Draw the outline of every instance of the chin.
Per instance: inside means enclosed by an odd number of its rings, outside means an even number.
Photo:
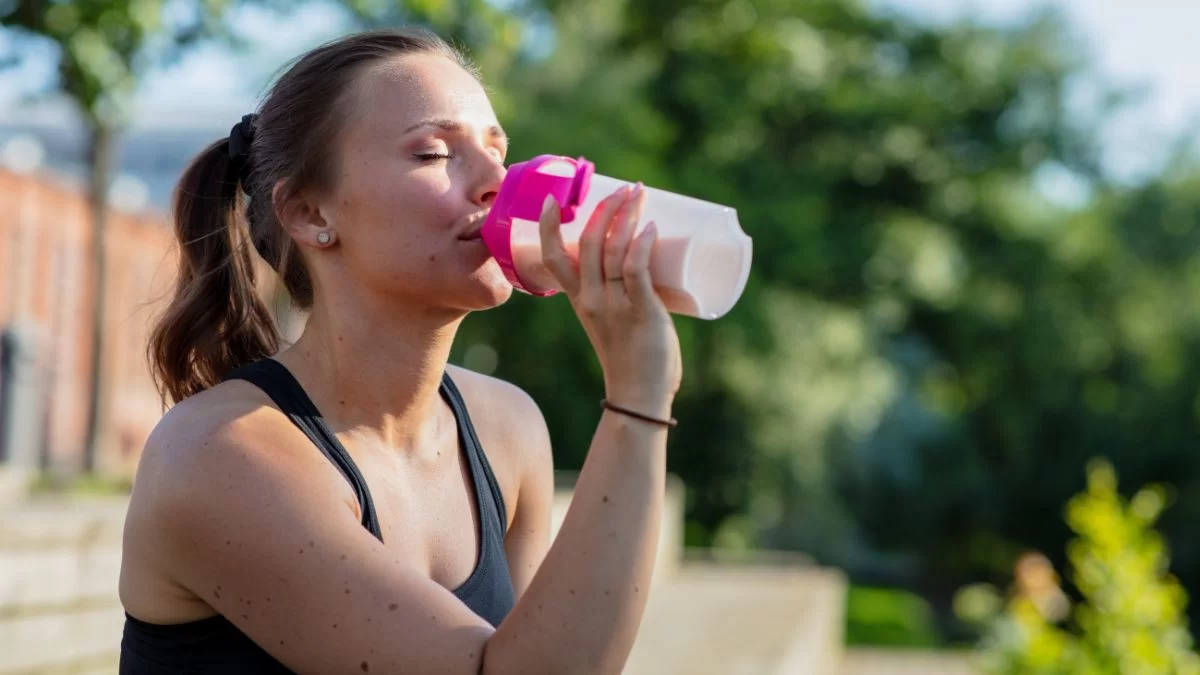
[[[515,290],[493,259],[486,263],[469,276],[472,297],[469,309],[473,311],[490,309],[503,304],[510,299]]]

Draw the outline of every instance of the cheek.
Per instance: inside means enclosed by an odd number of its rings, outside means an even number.
[[[446,237],[451,237],[454,220],[459,214],[447,194],[436,185],[406,177],[390,181],[377,176],[363,180],[352,188],[341,191],[337,201],[337,227],[355,239],[361,239],[365,249],[374,248],[394,255],[406,250],[426,258],[436,255],[432,252],[445,246]]]
[[[412,287],[429,283],[444,271],[440,268],[456,266],[457,243],[453,229],[463,212],[461,199],[456,199],[444,173],[400,167],[394,162],[361,162],[346,169],[336,202],[338,227],[346,233],[347,254],[361,274],[387,286]]]
[[[370,192],[362,195],[361,200],[370,207],[370,221],[403,230],[416,238],[423,238],[439,234],[448,234],[461,210],[452,198],[448,187],[435,181],[410,174],[393,181],[374,179]]]

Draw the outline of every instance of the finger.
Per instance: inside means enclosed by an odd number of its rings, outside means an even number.
[[[651,255],[657,240],[658,233],[656,225],[652,220],[630,246],[622,268],[625,282],[626,293],[634,307],[649,308],[661,305],[662,301],[655,292],[650,272]]]
[[[579,274],[575,264],[567,253],[561,231],[561,211],[553,195],[547,195],[539,220],[539,230],[543,263],[568,294],[572,294],[579,289]]]
[[[639,182],[630,192],[625,201],[621,206],[607,236],[604,248],[603,269],[605,280],[609,282],[606,286],[620,285],[623,277],[622,267],[642,213],[645,197],[642,186]]]
[[[603,285],[602,268],[602,254],[605,238],[615,213],[624,201],[629,187],[625,186],[604,199],[593,213],[581,235],[579,251],[579,273],[581,289],[586,292],[590,289],[601,289]]]

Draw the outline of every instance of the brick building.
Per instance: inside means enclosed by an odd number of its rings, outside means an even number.
[[[37,454],[50,467],[70,470],[81,464],[86,431],[91,357],[91,330],[94,295],[92,287],[91,222],[84,192],[70,180],[47,173],[17,173],[0,169],[0,301],[0,328],[19,323],[32,331],[41,437]],[[107,471],[129,470],[148,433],[163,411],[148,373],[144,351],[150,323],[170,289],[176,263],[172,232],[162,212],[123,213],[114,210],[109,217],[106,352],[103,386],[105,420],[98,466]]]

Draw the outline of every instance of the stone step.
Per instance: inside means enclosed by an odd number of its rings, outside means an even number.
[[[851,648],[844,655],[839,675],[979,675],[983,672],[975,667],[972,654],[968,652],[936,651],[913,649]]]
[[[119,650],[124,618],[121,606],[114,604],[104,608],[85,608],[75,611],[16,617],[0,620],[0,675],[12,675],[63,669],[73,663],[92,663],[98,660],[110,660]]]
[[[113,604],[117,602],[117,589],[121,560],[121,548],[110,545],[105,547],[76,550],[24,549],[0,550],[0,620],[33,612],[42,612],[55,607],[68,607],[85,603]]]
[[[690,675],[782,675],[801,672],[807,675],[836,675],[842,648],[846,580],[839,572],[812,567],[686,562],[676,575],[658,584],[651,595],[625,675],[659,675],[667,673],[686,673]]]
[[[67,548],[76,549],[107,545],[121,546],[128,498],[67,499],[48,497],[5,506],[0,521],[0,551]]]

